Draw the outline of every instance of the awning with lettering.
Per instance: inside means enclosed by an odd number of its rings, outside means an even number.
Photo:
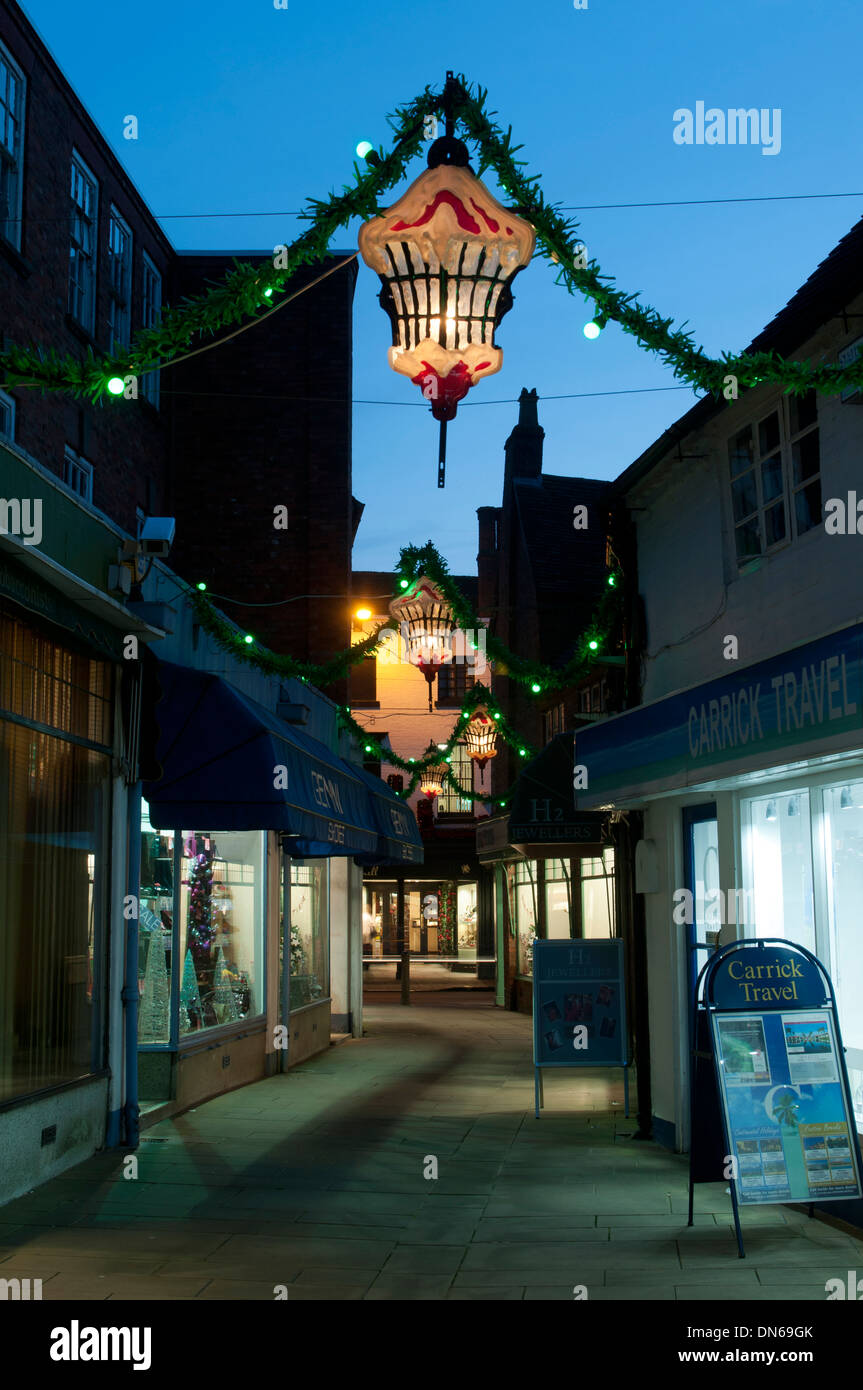
[[[601,812],[576,810],[574,786],[573,732],[565,732],[554,737],[538,756],[528,763],[516,780],[509,815],[491,817],[477,827],[477,854],[482,863],[511,858],[581,857],[601,853],[603,832],[608,817]]]
[[[157,668],[161,694],[154,711],[158,732],[155,754],[162,776],[142,785],[152,825],[158,829],[277,830],[296,838],[291,853],[350,855],[377,853],[380,832],[362,770],[349,765],[319,742],[244,695],[219,676],[162,661]]]

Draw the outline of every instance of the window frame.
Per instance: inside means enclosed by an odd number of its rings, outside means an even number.
[[[142,262],[141,326],[144,330],[155,327],[161,317],[163,302],[163,276],[147,252],[142,251]],[[141,393],[153,408],[158,410],[160,405],[160,387],[159,372],[150,370],[141,376]],[[157,287],[157,293],[153,293],[153,287]]]
[[[0,235],[17,251],[21,251],[24,168],[24,156],[27,92],[27,80],[22,70],[5,45],[0,42],[0,63],[8,69],[0,102],[2,109],[2,133],[0,137],[0,161],[7,169],[11,167],[15,186],[15,201],[10,200],[8,216],[0,224]],[[14,80],[18,87],[17,110],[11,110],[6,101],[10,80]],[[5,130],[7,119],[11,119],[15,125],[15,146],[11,151],[5,140]]]
[[[727,493],[734,558],[738,570],[795,542],[818,527],[823,516],[823,497],[821,493],[821,468],[820,435],[818,439],[818,470],[797,483],[794,478],[795,448],[808,436],[819,435],[820,425],[818,394],[813,392],[815,410],[813,421],[794,430],[792,410],[797,398],[781,397],[725,437],[725,466],[727,470]],[[817,483],[819,491],[820,517],[802,531],[798,525],[796,497]],[[755,506],[738,519],[735,513],[734,484],[750,475],[755,485]],[[781,488],[779,492],[764,500],[764,468],[774,457],[779,459]],[[733,473],[733,451],[738,440],[748,433],[750,438],[751,461],[747,467]],[[738,535],[753,522],[757,522],[759,549],[748,554],[740,554],[738,547]],[[784,521],[784,534],[778,539],[767,543],[767,515],[781,504]],[[762,428],[774,414],[778,422],[778,439],[775,445],[761,450]]]
[[[113,203],[109,205],[107,249],[109,272],[109,310],[108,321],[109,343],[112,352],[118,347],[128,347],[131,341],[134,244],[131,228]],[[125,254],[121,261],[114,251],[112,242],[114,229],[119,229],[124,238]],[[115,266],[121,264],[122,286],[118,286]],[[119,314],[123,314],[120,321],[125,330],[122,334],[117,331]]]
[[[71,184],[69,192],[70,200],[70,228],[69,232],[70,254],[67,293],[67,310],[71,318],[90,334],[94,333],[97,296],[99,234],[99,183],[80,153],[73,146],[70,164]],[[84,265],[89,267],[89,283],[86,305],[81,306],[87,313],[78,313],[77,294],[83,287],[74,277],[74,265]],[[86,215],[82,204],[75,201],[74,178],[76,171],[85,185],[89,185],[92,192],[92,209]],[[83,216],[92,234],[92,243],[88,254],[84,250],[84,242],[76,240],[76,225]]]
[[[10,428],[8,432],[4,431],[0,425],[0,440],[10,443],[15,443],[16,415],[16,400],[5,391],[0,390],[0,405],[7,407],[10,414]]]
[[[473,815],[473,801],[468,797],[460,797],[446,784],[437,797],[437,817],[444,817]],[[470,791],[474,791],[473,778],[474,763],[467,753],[464,741],[454,744],[450,757],[450,769],[454,778],[462,787],[466,785],[459,774],[463,771],[469,772]]]
[[[78,499],[92,505],[93,497],[93,465],[87,459],[80,455],[70,446],[66,445],[64,451],[64,467],[63,482]],[[86,489],[82,492],[67,475],[75,469],[79,469],[86,481]]]

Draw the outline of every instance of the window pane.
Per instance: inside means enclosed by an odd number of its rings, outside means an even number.
[[[764,520],[766,543],[767,547],[777,543],[785,538],[786,532],[785,506],[784,500],[766,509],[764,513]]]
[[[582,882],[582,898],[583,930],[585,938],[609,937],[614,934],[615,913],[614,908],[614,878],[610,877],[592,878]]]
[[[759,423],[758,429],[759,447],[759,453],[761,457],[772,453],[779,447],[780,437],[779,417],[778,412],[773,412]]]
[[[754,455],[753,448],[752,429],[748,426],[729,441],[728,446],[730,472],[732,478],[751,467]]]
[[[791,434],[795,434],[816,422],[817,418],[817,393],[813,390],[809,390],[802,396],[792,396],[790,402]]]
[[[792,446],[793,478],[795,485],[818,474],[820,469],[819,432],[815,429]]]
[[[768,503],[781,495],[783,487],[781,455],[777,454],[761,463],[762,500],[764,504]]]
[[[546,861],[545,869],[546,875],[546,936],[550,939],[570,938],[572,934],[571,907],[571,890],[568,871],[568,864],[561,860]]]
[[[94,982],[97,974],[106,863],[104,845],[110,805],[111,773],[109,756],[0,719],[0,964],[0,1101],[84,1076],[101,1064],[96,1041],[101,1035]]]
[[[755,472],[752,470],[732,482],[731,488],[734,518],[737,523],[754,512],[757,506],[757,496]]]
[[[819,478],[795,494],[795,512],[797,533],[802,534],[820,524],[822,514],[821,505],[821,483]]]
[[[475,957],[477,952],[477,883],[459,884],[457,888],[457,917],[458,951],[459,956]]]
[[[535,861],[525,861],[517,865],[515,897],[515,911],[518,947],[517,956],[517,972],[523,975],[532,975],[532,965],[533,943],[537,935],[536,882],[537,866]]]
[[[750,895],[748,917],[754,924],[749,935],[784,937],[815,951],[809,800],[808,793],[804,791],[747,800],[743,801],[744,887]]]
[[[173,877],[174,833],[155,830],[150,823],[147,804],[142,802],[142,821],[138,960],[139,1009],[138,1014],[138,1040],[140,1044],[168,1044],[170,1040],[170,990],[173,943]],[[199,1015],[193,1025],[194,1030],[202,1026]]]
[[[863,933],[860,929],[860,903],[863,896],[863,783],[857,782],[840,787],[825,789],[825,835],[828,859],[827,872],[828,907],[831,943],[831,974],[837,998],[839,1020],[845,1047],[855,1113],[859,1125],[863,1129],[863,997],[859,984],[863,976]]]
[[[760,530],[757,518],[753,518],[735,529],[738,561],[761,554],[760,535]]]
[[[290,868],[291,883],[290,898],[290,1008],[297,1008],[329,997],[329,946],[328,861],[292,861]]]
[[[215,1027],[263,1012],[264,833],[184,831],[180,899],[180,1035],[196,1031],[195,1019],[200,1018],[199,1028]]]

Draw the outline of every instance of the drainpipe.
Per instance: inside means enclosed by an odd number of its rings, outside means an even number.
[[[126,965],[125,982],[121,996],[125,1012],[124,1024],[125,1046],[125,1099],[123,1110],[126,1148],[137,1149],[139,1142],[138,1068],[137,1040],[138,1036],[138,962],[140,881],[142,784],[138,780],[129,789],[129,816],[127,893],[134,901],[135,911],[126,924]]]

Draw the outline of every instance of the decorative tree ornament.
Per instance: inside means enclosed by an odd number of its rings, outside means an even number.
[[[430,146],[427,169],[386,213],[365,223],[359,231],[359,250],[365,262],[382,277],[381,304],[391,319],[393,341],[387,357],[392,368],[420,386],[442,428],[438,484],[444,487],[446,423],[455,417],[458,403],[477,381],[500,370],[503,354],[494,341],[495,328],[513,303],[511,283],[516,273],[529,263],[535,246],[534,227],[498,202],[470,168],[467,148],[449,132]]]
[[[468,756],[473,759],[482,774],[488,760],[496,755],[497,724],[490,714],[486,706],[477,706],[472,715],[464,731],[465,746]]]
[[[449,769],[447,764],[443,759],[426,767],[421,774],[419,784],[421,794],[433,799],[443,792],[446,782],[447,773]],[[434,742],[430,742],[424,756],[437,752],[437,746]]]
[[[441,666],[453,660],[452,642],[455,623],[451,605],[437,585],[425,575],[421,575],[403,594],[391,601],[389,608],[390,615],[399,623],[399,629],[404,641],[407,660],[422,672],[428,684],[429,696],[429,710],[432,711],[432,686]]]

